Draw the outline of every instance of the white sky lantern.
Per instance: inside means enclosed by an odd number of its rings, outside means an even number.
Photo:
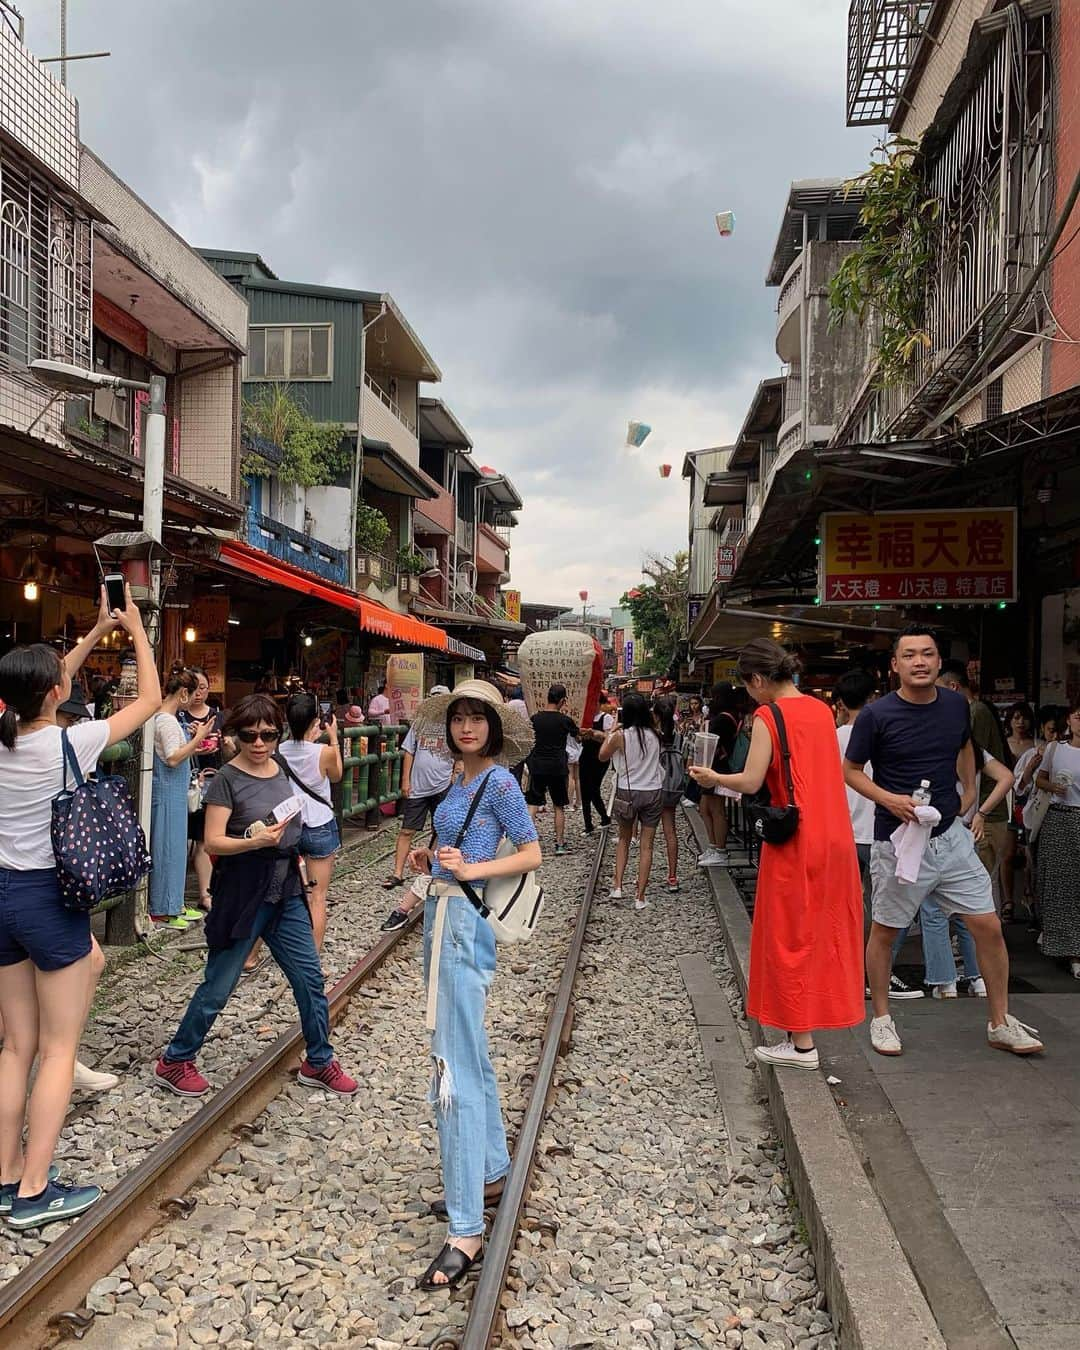
[[[651,426],[642,422],[629,421],[627,430],[626,445],[630,447],[640,447],[652,431]]]
[[[719,232],[722,237],[727,237],[733,234],[735,227],[735,214],[732,210],[722,211],[717,213],[715,218],[717,227]]]

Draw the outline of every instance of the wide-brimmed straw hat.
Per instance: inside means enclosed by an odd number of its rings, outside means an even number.
[[[529,719],[503,703],[500,691],[484,680],[470,679],[460,682],[450,693],[432,694],[420,704],[413,725],[418,735],[445,736],[447,711],[451,704],[461,699],[470,699],[484,702],[492,707],[501,722],[504,738],[503,752],[495,758],[500,763],[513,766],[525,759],[533,749],[535,738],[533,728]]]

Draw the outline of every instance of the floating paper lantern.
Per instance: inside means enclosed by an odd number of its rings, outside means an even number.
[[[659,467],[659,474],[662,479],[666,479],[670,476],[672,469],[672,464],[661,464]]]
[[[584,632],[566,629],[531,633],[523,640],[518,652],[517,661],[526,705],[531,715],[544,707],[550,686],[555,683],[562,683],[567,689],[566,713],[580,726],[585,713],[587,697],[594,675],[597,643]]]
[[[728,237],[734,232],[735,224],[735,213],[731,210],[718,212],[715,218],[717,227],[719,232],[722,237]]]
[[[631,420],[628,424],[626,442],[627,446],[640,447],[652,431],[651,425]]]
[[[580,599],[583,603],[588,601],[588,590],[580,590],[578,594]]]

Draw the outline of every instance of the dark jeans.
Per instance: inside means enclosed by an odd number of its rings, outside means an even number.
[[[604,777],[608,770],[609,764],[584,753],[579,763],[579,770],[584,826],[586,830],[592,830],[592,808],[596,807],[601,825],[608,825],[609,817],[603,801],[601,789]]]
[[[165,1052],[166,1061],[194,1060],[204,1041],[239,980],[244,962],[257,938],[261,936],[292,987],[307,1047],[308,1062],[315,1068],[325,1067],[334,1057],[329,1038],[329,1014],[319,956],[315,946],[310,915],[305,900],[298,895],[277,905],[260,904],[249,937],[208,955],[203,981],[193,996],[175,1036]]]

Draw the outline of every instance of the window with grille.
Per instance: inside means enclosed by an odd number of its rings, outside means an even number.
[[[91,310],[91,256],[92,236],[90,223],[70,201],[32,173],[23,163],[5,152],[0,154],[0,364],[7,369],[26,366],[37,358],[53,358],[86,367],[90,365]]]
[[[298,381],[309,380],[328,380],[332,378],[332,324],[318,325],[254,325],[249,328],[248,347],[244,377],[249,379]]]

